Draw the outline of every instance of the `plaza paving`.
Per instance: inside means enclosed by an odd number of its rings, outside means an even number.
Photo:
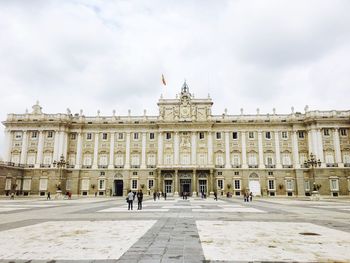
[[[269,198],[257,199],[245,204],[242,199],[224,198],[216,201],[211,198],[206,199],[192,198],[185,200],[178,198],[162,199],[155,201],[147,199],[143,203],[143,210],[137,211],[137,203],[132,211],[127,211],[127,205],[124,198],[86,198],[67,200],[32,199],[0,200],[0,262],[69,262],[73,261],[82,262],[248,262],[253,261],[262,262],[350,262],[350,199],[324,199],[320,201],[310,201],[299,199]]]

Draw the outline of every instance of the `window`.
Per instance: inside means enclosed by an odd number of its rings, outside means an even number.
[[[233,157],[233,165],[235,166],[239,166],[240,164],[240,156],[238,154],[234,154]]]
[[[100,176],[105,176],[105,172],[101,171],[100,174]]]
[[[251,165],[257,165],[257,157],[255,153],[249,153],[248,156],[248,164]]]
[[[273,175],[273,172],[272,171],[268,171],[268,175],[271,176]]]
[[[240,190],[241,189],[240,184],[240,180],[234,180],[234,189],[236,190]]]
[[[92,158],[91,154],[86,154],[84,157],[83,161],[83,165],[91,165],[92,163]]]
[[[138,180],[136,179],[132,179],[132,184],[131,184],[132,186],[132,190],[137,190],[138,186]]]
[[[49,138],[53,138],[53,132],[52,131],[48,131],[47,136]]]
[[[329,129],[325,129],[323,130],[324,132],[324,136],[329,136],[330,134],[329,133]]]
[[[305,137],[305,132],[303,131],[298,131],[298,136],[300,139],[304,139]]]
[[[89,179],[82,179],[81,186],[81,190],[84,191],[88,191],[89,189]]]
[[[273,165],[273,159],[272,155],[267,155],[266,160],[266,165]]]
[[[217,185],[218,189],[221,189],[219,190],[223,189],[223,179],[218,179],[217,181]]]
[[[165,157],[165,164],[167,165],[171,165],[173,161],[172,155],[170,154],[166,154]]]
[[[149,179],[148,182],[148,189],[152,189],[154,185],[154,180],[153,179]]]
[[[149,175],[152,176],[155,174],[153,172],[149,172]]]
[[[135,154],[131,156],[131,165],[136,166],[140,165],[140,158],[138,154]]]
[[[327,152],[325,156],[326,165],[327,164],[333,164],[334,162],[334,158],[333,153],[329,152]]]
[[[271,132],[267,131],[269,132],[265,132],[265,138],[269,140],[271,139]]]
[[[206,163],[207,157],[206,159],[206,154],[202,153],[200,155],[199,153],[198,161],[199,163],[197,164],[201,165],[205,165]]]
[[[169,140],[171,139],[171,134],[172,133],[168,132],[166,134],[166,139]]]
[[[224,165],[224,162],[222,154],[217,154],[216,159],[216,165],[220,165],[220,166]]]
[[[108,158],[106,154],[104,154],[100,156],[99,161],[99,165],[103,166],[107,166],[108,164]]]
[[[309,181],[305,181],[305,191],[310,191],[310,182]]]
[[[288,153],[283,153],[282,156],[282,164],[285,165],[291,165],[291,161],[290,154]]]
[[[343,154],[343,160],[344,164],[350,164],[350,153],[346,152]]]
[[[108,136],[107,133],[103,133],[102,135],[102,139],[105,140],[107,140]]]
[[[217,175],[222,175],[222,172],[218,172]]]
[[[287,139],[288,137],[288,132],[284,131],[282,131],[282,137],[283,139]]]
[[[20,132],[16,132],[15,135],[15,139],[18,140],[22,139],[22,133]]]
[[[216,139],[219,140],[221,139],[221,132],[216,132]]]
[[[340,135],[343,136],[347,136],[347,129],[342,128],[341,130],[340,128]]]
[[[124,162],[123,154],[120,154],[120,153],[116,155],[115,161],[115,165],[117,166],[121,166],[125,163]]]
[[[125,134],[121,133],[118,133],[118,140],[123,140],[124,136],[123,135]]]
[[[150,133],[149,136],[150,140],[154,140],[155,138],[155,134],[154,133]]]
[[[339,189],[338,179],[331,179],[330,182],[330,190],[333,191],[338,191]]]
[[[86,139],[88,140],[92,140],[92,133],[87,133],[87,135]]]
[[[138,174],[138,173],[134,171],[133,174],[135,176],[139,175]]]
[[[289,191],[293,191],[293,180],[288,179],[287,181],[286,179],[286,190]]]
[[[249,140],[250,139],[254,139],[254,132],[249,132],[248,135]]]
[[[39,185],[39,191],[46,191],[47,189],[48,183],[48,179],[46,178],[40,178]]]
[[[237,132],[233,132],[232,135],[233,140],[237,140],[238,138],[238,133]]]
[[[275,180],[270,179],[269,181],[268,179],[268,190],[275,190]]]
[[[133,138],[134,136],[134,140],[138,140],[139,138],[139,133],[134,133],[133,136],[134,134]]]
[[[202,139],[200,140],[204,139],[204,132],[199,132],[199,139]]]
[[[100,179],[98,185],[98,190],[105,190],[105,180],[104,179]]]
[[[71,140],[75,140],[76,138],[76,133],[72,133],[70,137],[71,137]]]
[[[190,163],[190,154],[184,153],[185,154],[181,154],[181,164],[184,165],[189,165]]]
[[[31,135],[32,138],[37,138],[38,132],[37,131],[33,131]]]
[[[307,154],[305,153],[300,153],[299,158],[301,164],[302,164],[306,163],[304,162],[307,161]]]

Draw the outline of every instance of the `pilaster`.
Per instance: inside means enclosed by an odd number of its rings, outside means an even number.
[[[115,139],[115,134],[116,133],[112,132],[110,134],[110,145],[109,162],[108,169],[114,169],[114,155]]]
[[[125,159],[125,169],[130,169],[130,133],[129,130],[126,134],[126,147],[125,156],[126,154]]]
[[[259,162],[259,168],[265,168],[263,154],[263,150],[262,135],[262,131],[258,131],[258,146]]]
[[[174,137],[174,164],[177,165],[179,164],[179,135],[177,131],[176,130]]]
[[[246,145],[246,134],[243,130],[241,133],[241,137],[242,153],[242,167],[243,169],[247,169],[248,167],[247,162]]]
[[[94,155],[92,169],[97,169],[98,167],[98,154],[99,138],[99,134],[97,131],[94,135]]]
[[[27,160],[26,161],[27,155],[27,148],[28,144],[27,131],[23,131],[22,142],[21,154],[20,159],[20,164],[26,164]]]
[[[192,165],[196,165],[197,148],[196,140],[197,136],[197,133],[196,132],[192,132],[191,137],[191,161]]]
[[[296,168],[300,168],[299,153],[298,144],[297,131],[293,131],[292,133],[292,137],[293,153],[293,157],[294,167]]]
[[[213,163],[213,143],[212,132],[209,131],[208,134],[208,146],[207,144],[208,148],[208,165],[212,165]]]
[[[339,129],[337,128],[336,127],[333,131],[333,141],[335,153],[335,160],[338,165],[338,167],[344,167],[344,165],[342,161],[341,154],[340,144],[339,135]]]
[[[163,136],[162,132],[159,132],[158,135],[158,165],[162,165],[163,163]]]
[[[76,159],[75,169],[76,167],[76,169],[80,169],[81,167],[82,151],[82,133],[80,132],[78,132],[77,141]]]
[[[225,134],[225,168],[231,168],[230,155],[230,151],[229,136],[229,132],[226,131]]]
[[[277,131],[274,132],[275,138],[275,152],[276,164],[276,168],[278,169],[282,168],[281,162],[280,151],[280,147],[279,132]]]
[[[146,132],[143,132],[142,135],[142,142],[141,159],[141,169],[145,169],[146,167]]]
[[[44,140],[43,135],[43,131],[39,131],[38,143],[37,152],[37,156],[35,166],[35,168],[40,168],[40,166],[42,163],[43,154]]]

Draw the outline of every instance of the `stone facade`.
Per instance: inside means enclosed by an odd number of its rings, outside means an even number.
[[[114,111],[112,116],[84,116],[83,112],[72,115],[68,108],[66,114],[44,114],[39,104],[34,105],[32,113],[18,114],[9,114],[4,123],[7,143],[4,162],[0,163],[0,194],[8,194],[12,192],[25,195],[44,195],[49,191],[54,194],[58,189],[80,195],[122,196],[129,190],[142,189],[147,195],[156,191],[166,192],[170,195],[180,195],[184,192],[195,195],[202,192],[208,195],[216,192],[220,195],[240,195],[245,191],[251,191],[256,195],[269,195],[300,196],[309,195],[313,184],[320,186],[320,194],[335,196],[350,194],[350,111],[309,111],[306,106],[304,114],[293,110],[290,114],[265,114],[245,115],[242,110],[240,115],[228,115],[226,110],[222,115],[212,115],[211,110],[213,103],[210,97],[203,99],[196,99],[190,92],[185,82],[180,93],[175,99],[165,99],[161,97],[158,102],[159,116],[148,116],[145,111],[143,116],[117,116]],[[312,153],[321,166],[313,167],[304,165]]]

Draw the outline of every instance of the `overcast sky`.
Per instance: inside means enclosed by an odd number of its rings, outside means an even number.
[[[0,119],[5,121],[7,113],[25,113],[38,99],[45,113],[65,112],[67,107],[74,113],[83,108],[85,115],[95,115],[99,108],[102,115],[111,115],[114,108],[118,115],[126,115],[129,108],[133,115],[141,115],[146,108],[149,114],[159,114],[156,103],[162,93],[167,97],[176,97],[185,78],[195,97],[206,97],[210,94],[214,101],[213,114],[220,114],[227,108],[229,114],[238,114],[241,107],[245,112],[254,114],[259,107],[261,113],[270,113],[275,106],[277,113],[290,113],[292,105],[298,111],[303,111],[306,104],[313,110],[349,110],[350,75],[350,0],[293,0],[288,1],[278,0],[265,1],[257,0],[177,0],[111,1],[75,0],[68,1],[0,0]],[[168,84],[165,88],[161,83],[161,74],[165,75]],[[4,137],[1,131],[0,148],[4,146]]]

